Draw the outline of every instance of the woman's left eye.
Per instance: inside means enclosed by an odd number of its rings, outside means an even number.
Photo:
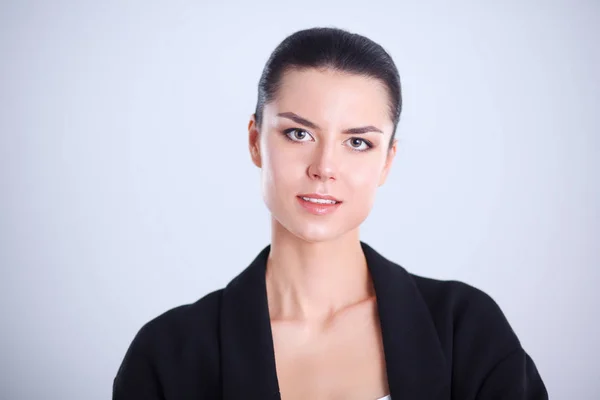
[[[368,150],[373,147],[369,142],[363,139],[359,138],[351,138],[346,141],[349,142],[351,148],[355,151],[364,151]]]

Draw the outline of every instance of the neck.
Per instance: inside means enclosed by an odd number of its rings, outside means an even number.
[[[270,314],[272,320],[321,320],[329,318],[338,311],[372,297],[374,294],[366,261],[361,247],[358,229],[333,240],[324,242],[307,242],[292,234],[273,219],[271,248],[267,264],[266,280]]]

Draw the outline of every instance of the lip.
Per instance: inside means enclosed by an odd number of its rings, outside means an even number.
[[[337,202],[340,203],[341,203],[341,201],[334,197],[329,195],[323,195],[315,193],[310,193],[312,194],[300,194],[297,196],[302,197],[306,197],[318,199],[332,200]]]
[[[301,195],[297,195],[297,199],[300,205],[306,210],[312,214],[317,215],[325,215],[330,214],[339,208],[342,202],[331,196],[326,195],[310,194],[305,194]],[[322,204],[314,203],[307,201],[303,200],[302,197],[308,197],[312,198],[321,199],[333,200],[338,203],[332,204]]]

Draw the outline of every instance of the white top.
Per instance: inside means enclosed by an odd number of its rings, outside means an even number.
[[[391,400],[391,396],[389,395],[386,396],[382,398],[378,399],[376,400]]]

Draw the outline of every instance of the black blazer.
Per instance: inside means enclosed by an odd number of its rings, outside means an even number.
[[[482,291],[457,281],[440,281],[417,276],[385,258],[368,245],[361,242],[376,293],[388,379],[392,400],[428,399],[548,399],[548,394],[534,363],[523,348],[497,304]],[[113,382],[113,400],[129,400],[280,399],[276,370],[265,283],[266,262],[271,245],[262,250],[250,265],[224,288],[208,294],[194,303],[173,308],[145,324],[136,335],[128,349]]]

